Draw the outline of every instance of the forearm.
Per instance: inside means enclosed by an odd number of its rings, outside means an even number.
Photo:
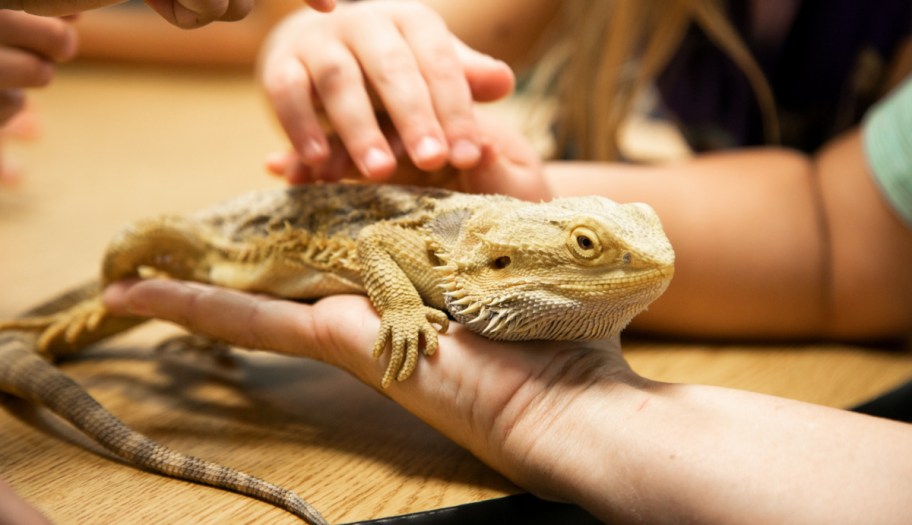
[[[899,523],[906,520],[907,488],[912,480],[912,434],[909,426],[827,408],[756,394],[704,386],[653,384],[645,388],[611,384],[589,388],[546,433],[539,432],[523,464],[534,467],[521,482],[544,494],[579,503],[607,522],[792,523]]]
[[[785,150],[765,149],[706,156],[678,164],[654,166],[576,162],[551,165],[547,171],[548,181],[556,195],[599,194],[620,201],[641,201],[651,204],[659,214],[677,254],[675,278],[665,294],[635,321],[635,328],[696,337],[801,337],[820,332],[823,321],[824,284],[819,273],[824,250],[819,233],[819,212],[815,207],[811,163],[807,158]]]
[[[867,172],[857,132],[834,141],[814,157],[783,149],[767,148],[701,156],[684,163],[649,167],[614,164],[553,163],[546,174],[556,195],[597,193],[622,201],[645,201],[656,207],[678,255],[676,276],[667,293],[634,322],[641,329],[692,336],[779,338],[811,337],[866,338],[900,337],[909,332],[912,321],[912,274],[905,270],[912,262],[912,234],[887,207]]]
[[[454,2],[450,0],[419,0],[441,14],[453,33],[471,47],[509,63],[516,68],[526,65],[531,58],[529,53],[534,50],[538,41],[558,9],[559,3],[546,0],[502,0],[495,2],[480,0]]]

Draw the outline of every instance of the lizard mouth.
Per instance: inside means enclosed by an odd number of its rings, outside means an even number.
[[[539,339],[562,340],[590,340],[608,337],[624,328],[632,319],[665,291],[674,273],[673,264],[657,268],[629,269],[576,280],[547,287],[539,280],[526,280],[501,287],[496,291],[476,287],[454,277],[444,287],[445,307],[454,318],[474,332],[495,340],[528,340]]]

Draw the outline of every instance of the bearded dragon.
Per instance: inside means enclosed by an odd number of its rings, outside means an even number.
[[[380,385],[407,379],[416,367],[421,352],[429,356],[438,349],[438,334],[446,331],[450,317],[477,333],[495,340],[592,340],[612,337],[665,290],[673,274],[674,253],[653,210],[645,204],[619,204],[601,197],[562,198],[537,205],[504,196],[463,194],[439,189],[349,184],[322,184],[248,194],[193,215],[156,217],[131,224],[114,237],[104,254],[100,281],[67,293],[15,320],[0,323],[0,390],[48,407],[116,455],[141,468],[259,498],[289,511],[313,524],[326,523],[319,513],[294,493],[235,470],[175,452],[128,428],[46,359],[72,352],[139,324],[144,319],[117,317],[106,311],[100,295],[105,285],[127,278],[164,276],[299,300],[345,293],[367,293],[382,319],[373,352],[378,359],[389,349],[390,357]]]

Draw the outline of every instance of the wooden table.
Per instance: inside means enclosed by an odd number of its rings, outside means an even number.
[[[283,140],[249,74],[79,65],[63,70],[52,87],[31,97],[44,125],[41,141],[4,144],[4,152],[29,168],[24,184],[14,191],[0,188],[0,317],[5,318],[94,274],[106,240],[126,221],[158,213],[191,211],[248,190],[280,184],[263,175],[262,160],[267,152],[283,148]],[[136,429],[176,449],[239,468],[297,491],[334,521],[344,522],[401,514],[486,499],[517,492],[516,487],[397,406],[341,372],[316,362],[262,354],[240,353],[236,370],[222,373],[208,365],[159,358],[151,348],[174,329],[160,324],[144,328],[62,366],[102,403]],[[296,523],[291,516],[259,501],[134,470],[84,448],[98,449],[50,415],[9,396],[0,401],[0,476],[57,523]],[[850,406],[912,377],[912,354],[840,345],[738,347],[629,341],[626,354],[637,371],[654,379],[707,383],[765,392],[834,406]]]

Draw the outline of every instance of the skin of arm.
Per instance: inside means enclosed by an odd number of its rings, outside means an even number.
[[[835,140],[813,156],[776,148],[763,148],[702,156],[682,163],[650,167],[617,164],[557,163],[546,166],[546,181],[554,195],[599,194],[621,201],[644,201],[656,207],[677,253],[676,277],[664,296],[634,322],[641,329],[697,337],[882,339],[908,337],[912,323],[912,233],[891,210],[868,173],[857,130]]]
[[[0,522],[4,525],[50,525],[51,522],[36,509],[20,498],[4,480],[0,479]]]
[[[457,326],[440,340],[440,351],[421,365],[408,381],[392,385],[384,393],[521,486],[547,498],[576,502],[607,522],[790,522],[813,523],[852,522],[902,523],[907,517],[907,488],[912,479],[912,426],[784,399],[714,387],[659,383],[636,376],[623,360],[617,340],[598,343],[495,343]],[[306,305],[181,282],[152,280],[117,284],[106,291],[106,306],[115,313],[157,316],[232,343],[318,359],[340,367],[379,389],[377,382],[384,364],[371,358],[372,340],[380,321],[365,297],[335,296]]]
[[[700,156],[686,162],[643,167],[605,163],[597,164],[581,162],[549,164],[542,178],[533,162],[522,163],[534,170],[527,176],[501,178],[501,171],[484,164],[463,167],[463,172],[475,172],[461,190],[505,193],[533,200],[558,195],[599,194],[621,201],[636,200],[651,203],[658,211],[678,252],[678,273],[669,290],[634,326],[645,330],[692,337],[785,339],[826,338],[870,340],[907,337],[912,329],[912,276],[905,270],[912,262],[910,234],[884,202],[869,177],[857,130],[836,139],[813,155],[780,148],[757,148]],[[454,34],[494,55],[512,59],[509,50],[498,48],[496,39],[485,39],[503,25],[528,49],[551,12],[545,4],[532,1],[525,12],[519,2],[458,4],[442,2],[424,2],[438,11]],[[504,156],[504,133],[490,132],[485,123],[475,120],[493,155]],[[506,21],[520,13],[531,18],[529,32],[515,29]],[[271,167],[275,172],[296,173],[287,161]],[[348,141],[354,142],[366,127],[353,125]],[[296,114],[285,105],[285,120],[295,121]],[[471,21],[481,21],[482,28],[472,30]]]
[[[868,341],[909,338],[912,331],[912,233],[888,204],[869,175],[858,130],[850,131],[812,155],[782,148],[765,147],[702,155],[679,162],[656,165],[570,161],[541,163],[532,147],[514,130],[482,113],[477,120],[497,140],[480,165],[450,180],[452,189],[486,193],[504,193],[533,201],[562,196],[597,194],[622,202],[645,201],[656,209],[676,252],[676,272],[668,291],[632,322],[635,329],[669,335],[707,339],[772,340],[828,339]],[[413,169],[411,173],[403,169],[395,182],[420,183],[427,175]]]

